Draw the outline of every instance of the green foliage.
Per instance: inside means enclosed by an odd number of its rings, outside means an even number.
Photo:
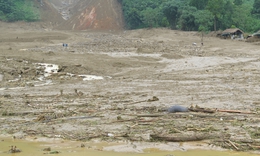
[[[239,28],[247,32],[255,32],[259,30],[260,28],[260,20],[251,15],[252,7],[253,7],[251,3],[245,3],[240,6],[238,6],[234,8],[234,12],[232,18],[232,24],[236,25]],[[247,16],[250,15],[252,16]]]
[[[214,31],[218,30],[217,29],[217,22],[224,13],[224,0],[209,0],[207,5],[206,8],[208,10],[213,14],[214,18]]]
[[[159,25],[160,18],[161,16],[159,11],[158,8],[152,9],[154,8],[148,8],[142,11],[141,12],[142,22],[145,26],[146,27],[158,27]]]
[[[201,24],[198,29],[198,31],[203,32],[207,31],[205,30],[207,29],[203,26]]]
[[[141,0],[143,1],[137,0],[118,0],[122,5],[125,19],[127,28],[130,29],[134,29],[148,27],[153,27],[162,26],[162,22],[164,22],[164,26],[167,22],[161,20],[165,17],[163,15],[161,6],[165,0]]]
[[[169,1],[165,3],[164,2],[163,8],[162,10],[164,15],[165,15],[168,20],[171,27],[171,28],[175,29],[177,24],[177,20],[180,15],[179,14],[179,9],[181,8],[181,4],[180,1],[171,0],[173,1]]]
[[[190,0],[189,5],[192,6],[196,7],[198,10],[204,10],[208,3],[208,0]]]
[[[198,11],[197,10],[195,7],[191,6],[185,6],[181,11],[181,15],[179,19],[179,26],[181,30],[191,31],[192,30],[196,30],[197,28],[195,22],[195,18],[196,18],[194,13]]]
[[[164,27],[169,27],[170,25],[170,24],[167,19],[166,17],[163,17],[161,21],[161,26]]]
[[[243,4],[243,0],[234,0],[234,4],[238,6],[239,6]]]
[[[260,18],[260,0],[255,0],[253,5],[252,14],[253,14],[257,17]]]
[[[232,24],[246,32],[257,32],[260,28],[260,0],[118,0],[122,5],[125,19],[126,23],[128,29],[135,29],[149,27],[169,27],[173,29],[177,29],[189,31],[202,31],[223,30],[229,28]],[[2,16],[2,12],[0,12],[0,17]]]
[[[0,0],[0,20],[5,21],[11,22],[16,21],[22,20],[27,21],[35,21],[39,19],[39,14],[37,10],[33,7],[33,1],[31,0]]]
[[[203,31],[207,31],[211,30],[213,24],[214,18],[213,14],[210,11],[206,10],[198,10],[195,14],[195,23],[197,27],[198,25],[199,29],[197,30],[202,31],[201,29],[203,28]]]

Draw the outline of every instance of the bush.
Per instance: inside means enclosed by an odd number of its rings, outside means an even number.
[[[234,25],[232,25],[231,28],[238,28]]]

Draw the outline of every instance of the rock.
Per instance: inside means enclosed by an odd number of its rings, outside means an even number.
[[[43,151],[51,151],[51,148],[49,147],[45,148],[44,147]]]
[[[175,105],[173,106],[168,109],[168,113],[182,112],[188,112],[189,111],[187,107],[182,106],[178,105]]]

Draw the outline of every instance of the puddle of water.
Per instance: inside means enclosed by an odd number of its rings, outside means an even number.
[[[80,142],[65,141],[52,139],[47,142],[39,141],[41,140],[36,141],[14,140],[3,138],[0,141],[0,156],[10,156],[10,153],[8,151],[12,145],[16,147],[23,151],[20,153],[11,154],[14,156],[27,156],[44,155],[48,153],[47,151],[43,151],[44,148],[50,147],[52,151],[59,151],[61,156],[71,156],[72,154],[75,156],[83,156],[87,155],[96,156],[104,156],[102,155],[111,156],[130,156],[128,155],[135,156],[192,156],[196,155],[205,156],[224,156],[222,155],[229,156],[257,156],[257,154],[250,153],[234,152],[228,151],[228,152],[208,150],[199,150],[177,151],[161,151],[155,148],[146,149],[143,153],[128,153],[108,151],[102,151],[104,146],[109,146],[109,144],[103,144],[91,145],[91,143],[85,143],[86,146],[82,148]]]
[[[38,68],[44,68],[45,73],[44,76],[47,77],[51,75],[53,73],[57,73],[59,69],[59,66],[54,64],[40,63],[35,64],[39,66]]]
[[[36,63],[38,69],[39,68],[44,68],[44,75],[41,76],[37,79],[40,81],[36,81],[26,82],[28,84],[32,84],[36,87],[44,86],[53,84],[52,80],[46,80],[44,79],[54,73],[57,73],[59,69],[59,66],[55,64],[40,63]],[[80,77],[84,80],[83,81],[99,80],[103,80],[105,78],[109,78],[111,79],[113,77],[106,76],[106,77],[91,75],[77,75]],[[0,91],[9,89],[12,90],[25,88],[23,87],[16,87],[12,88],[0,88]],[[20,80],[20,78],[16,78],[18,79],[10,80],[8,81],[10,82],[15,82]],[[69,73],[66,74],[71,77],[78,76],[74,74]],[[4,76],[5,75],[0,74],[0,81],[2,81]]]
[[[58,65],[54,64],[41,63],[37,63],[39,69],[40,68],[44,68],[44,77],[40,77],[39,80],[42,81],[44,80],[44,78],[49,76],[54,73],[58,73],[59,67]],[[83,81],[97,80],[101,80],[105,79],[101,76],[89,75],[78,75],[78,76],[83,78]],[[67,73],[67,75],[72,76],[70,77],[75,76],[75,74]],[[47,85],[51,83],[46,82],[47,83],[42,85]]]
[[[78,75],[83,78],[83,81],[98,80],[103,80],[104,78],[100,76],[90,75]]]

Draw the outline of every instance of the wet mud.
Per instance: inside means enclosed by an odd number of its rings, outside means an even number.
[[[39,140],[35,139],[34,141],[18,140],[11,140],[7,138],[1,138],[0,145],[0,155],[7,156],[11,154],[9,150],[11,146],[17,146],[21,151],[12,155],[26,156],[41,155],[46,155],[46,154],[50,155],[55,154],[65,156],[75,155],[76,156],[90,155],[95,156],[100,156],[104,155],[109,156],[129,156],[127,155],[136,156],[191,156],[195,155],[208,156],[223,156],[221,155],[230,156],[234,155],[239,156],[256,156],[257,154],[241,152],[240,153],[232,151],[225,151],[203,150],[194,150],[182,151],[178,150],[172,151],[162,151],[158,149],[154,148],[149,148],[140,153],[128,152],[118,152],[103,150],[111,145],[108,143],[102,143],[94,144],[96,143],[69,142],[71,141],[53,140],[49,139],[44,141],[40,139]]]
[[[139,152],[145,149],[154,148],[156,142],[162,145],[162,149],[183,148],[185,151],[199,146],[191,146],[179,147],[184,142],[202,141],[206,143],[200,148],[213,150],[218,148],[231,149],[237,151],[248,151],[259,152],[260,147],[259,136],[259,81],[260,65],[258,56],[259,46],[241,41],[228,41],[212,37],[204,38],[204,46],[193,46],[194,42],[200,43],[200,35],[196,32],[183,32],[164,29],[149,29],[114,32],[70,31],[58,31],[41,29],[26,31],[20,26],[16,29],[2,26],[0,29],[4,30],[0,40],[0,80],[0,133],[10,135],[18,139],[25,139],[29,137],[43,137],[85,142],[95,140],[99,142],[129,142],[135,145],[120,147],[126,152]],[[174,104],[190,110],[186,112],[167,112]],[[67,43],[69,47],[62,47],[63,43]]]

